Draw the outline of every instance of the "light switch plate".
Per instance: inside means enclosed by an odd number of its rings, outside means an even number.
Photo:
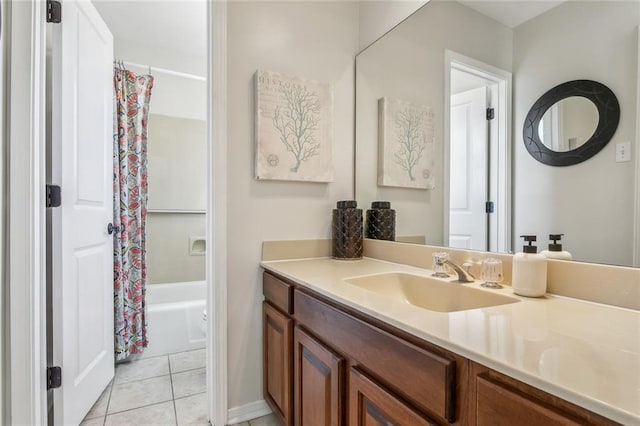
[[[616,162],[626,162],[631,161],[631,146],[630,142],[622,142],[616,144]]]

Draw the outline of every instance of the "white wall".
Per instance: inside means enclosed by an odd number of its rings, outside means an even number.
[[[228,163],[228,384],[228,403],[231,408],[262,400],[262,321],[261,317],[262,285],[260,262],[262,240],[272,240],[331,237],[331,211],[337,200],[353,198],[353,127],[354,57],[358,49],[358,4],[354,2],[229,2],[228,7]],[[253,176],[254,150],[254,116],[253,75],[258,68],[332,83],[334,94],[334,183],[325,184],[266,181],[256,181]]]
[[[425,235],[427,244],[441,245],[443,233],[443,176],[444,156],[443,147],[444,133],[444,70],[445,48],[505,70],[510,72],[512,45],[511,29],[455,2],[441,1],[431,1],[371,47],[357,56],[357,82],[356,103],[357,107],[356,134],[357,139],[356,194],[361,205],[368,206],[373,200],[390,200],[397,213],[396,236]],[[435,115],[435,189],[427,190],[381,187],[377,186],[378,141],[377,126],[377,100],[385,95],[432,107]]]
[[[206,120],[206,82],[172,75],[157,70],[164,69],[205,77],[206,73],[206,52],[202,51],[202,56],[198,56],[182,51],[178,51],[146,44],[139,40],[131,40],[114,37],[114,55],[117,60],[151,66],[151,71],[154,78],[154,85],[149,109],[151,114],[155,114],[201,120]],[[148,74],[149,67],[127,67],[139,74]]]
[[[638,148],[635,142],[637,66],[637,27],[640,23],[640,3],[636,2],[567,2],[515,28],[513,45],[514,107],[514,236],[530,233],[538,235],[540,247],[546,248],[548,233],[566,233],[564,247],[578,260],[631,265],[634,197],[634,162],[615,163],[615,143],[627,141],[632,142],[632,152]],[[620,104],[621,114],[619,127],[610,143],[594,157],[577,165],[565,167],[551,167],[538,162],[529,155],[522,142],[522,130],[524,119],[531,105],[547,90],[563,82],[576,79],[591,79],[607,85],[616,95]]]

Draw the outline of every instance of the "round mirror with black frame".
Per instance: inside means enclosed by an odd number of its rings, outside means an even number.
[[[559,85],[544,93],[533,105],[526,116],[523,131],[523,137],[526,148],[533,158],[545,164],[552,166],[568,166],[580,163],[592,157],[605,147],[616,131],[620,117],[620,109],[618,101],[614,93],[606,86],[601,83],[590,80],[574,80]],[[593,104],[597,110],[597,124],[592,134],[584,143],[578,144],[576,148],[565,150],[558,150],[550,149],[555,146],[541,136],[541,131],[544,127],[544,120],[550,116],[549,111],[561,101],[573,97],[585,98]]]

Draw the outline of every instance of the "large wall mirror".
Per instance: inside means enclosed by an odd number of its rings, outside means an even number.
[[[636,182],[636,147],[638,111],[638,28],[640,24],[640,1],[609,1],[499,2],[438,0],[432,0],[362,52],[356,57],[356,199],[364,208],[377,200],[388,200],[397,212],[396,236],[428,244],[502,252],[519,251],[518,235],[537,234],[539,250],[546,248],[548,234],[564,233],[564,248],[574,254],[574,260],[632,266],[638,231],[633,231],[637,201]],[[590,80],[602,83],[616,94],[620,110],[619,124],[609,143],[588,160],[566,167],[552,167],[535,160],[524,147],[522,131],[526,115],[537,100],[550,89],[571,80]],[[407,184],[381,185],[378,178],[383,168],[377,157],[381,146],[389,152],[390,137],[379,138],[379,128],[400,127],[380,106],[383,98],[406,109],[405,113],[428,117],[417,124],[426,144],[420,155],[430,155],[416,176],[429,176],[428,190]],[[539,132],[556,151],[571,151],[595,131],[586,125],[564,148],[553,141],[554,116],[548,116]],[[568,100],[566,110],[582,111],[593,120],[598,111],[588,104]],[[630,161],[617,161],[616,151],[630,142]]]

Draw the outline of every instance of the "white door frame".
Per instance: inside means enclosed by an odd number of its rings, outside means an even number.
[[[7,180],[5,176],[7,157],[8,130],[7,109],[9,105],[5,102],[9,89],[7,68],[9,47],[6,29],[9,23],[8,12],[8,0],[0,0],[1,25],[0,36],[0,80],[0,126],[0,140],[3,147],[0,151],[0,200],[6,200],[6,191],[5,184]],[[8,292],[7,286],[3,285],[0,289],[0,321],[5,325],[0,326],[0,423],[9,425],[8,410],[9,381],[7,375],[10,370],[7,363],[9,356],[7,342],[8,330],[5,324],[9,324],[8,317],[8,306],[7,302]],[[3,283],[5,282],[7,266],[6,255],[7,230],[4,226],[0,226],[0,276]],[[0,224],[4,224],[6,219],[5,209],[0,207]]]
[[[458,69],[474,74],[497,84],[498,88],[497,102],[498,138],[498,149],[497,158],[499,171],[503,171],[498,175],[498,186],[499,190],[496,211],[498,219],[498,234],[504,236],[498,241],[504,241],[504,245],[498,244],[497,251],[506,252],[511,251],[511,146],[511,126],[512,114],[511,109],[512,77],[511,73],[474,59],[449,50],[445,50],[444,71],[444,144],[443,148],[444,154],[443,176],[448,176],[450,172],[450,137],[449,133],[450,119],[451,69]],[[449,246],[449,197],[450,189],[448,179],[443,179],[443,246]]]
[[[7,262],[10,297],[9,311],[9,366],[10,424],[46,424],[46,377],[45,244],[45,217],[44,198],[45,170],[45,73],[46,33],[45,29],[46,1],[11,1],[10,8],[11,23],[9,28],[3,28],[3,36],[9,37],[10,51],[10,67],[8,137],[8,239]]]
[[[207,1],[207,59],[208,63],[207,71],[208,163],[206,238],[209,249],[206,253],[206,274],[208,286],[207,298],[208,314],[207,344],[208,354],[206,367],[209,413],[210,422],[215,426],[225,426],[227,421],[227,395],[228,391],[227,380],[227,217],[227,117],[226,113],[227,91],[227,0]]]
[[[635,205],[634,230],[633,234],[634,238],[634,245],[633,249],[634,253],[633,260],[633,265],[636,267],[640,267],[640,120],[638,117],[640,114],[640,26],[637,26],[637,33],[638,42],[637,46],[638,54],[637,79],[636,108],[636,131],[635,150],[636,154],[635,159]]]
[[[7,274],[10,292],[9,333],[9,361],[7,369],[9,376],[7,414],[9,424],[34,424],[43,425],[47,423],[46,375],[45,234],[45,106],[46,2],[41,0],[12,1],[10,7],[11,25],[2,30],[10,45],[11,57],[8,133],[8,217]],[[207,254],[207,280],[210,284],[207,300],[210,309],[208,327],[207,385],[211,423],[217,426],[225,425],[227,416],[227,383],[226,356],[227,344],[226,291],[226,31],[226,1],[207,2],[208,53],[208,192],[207,237],[211,248]]]

